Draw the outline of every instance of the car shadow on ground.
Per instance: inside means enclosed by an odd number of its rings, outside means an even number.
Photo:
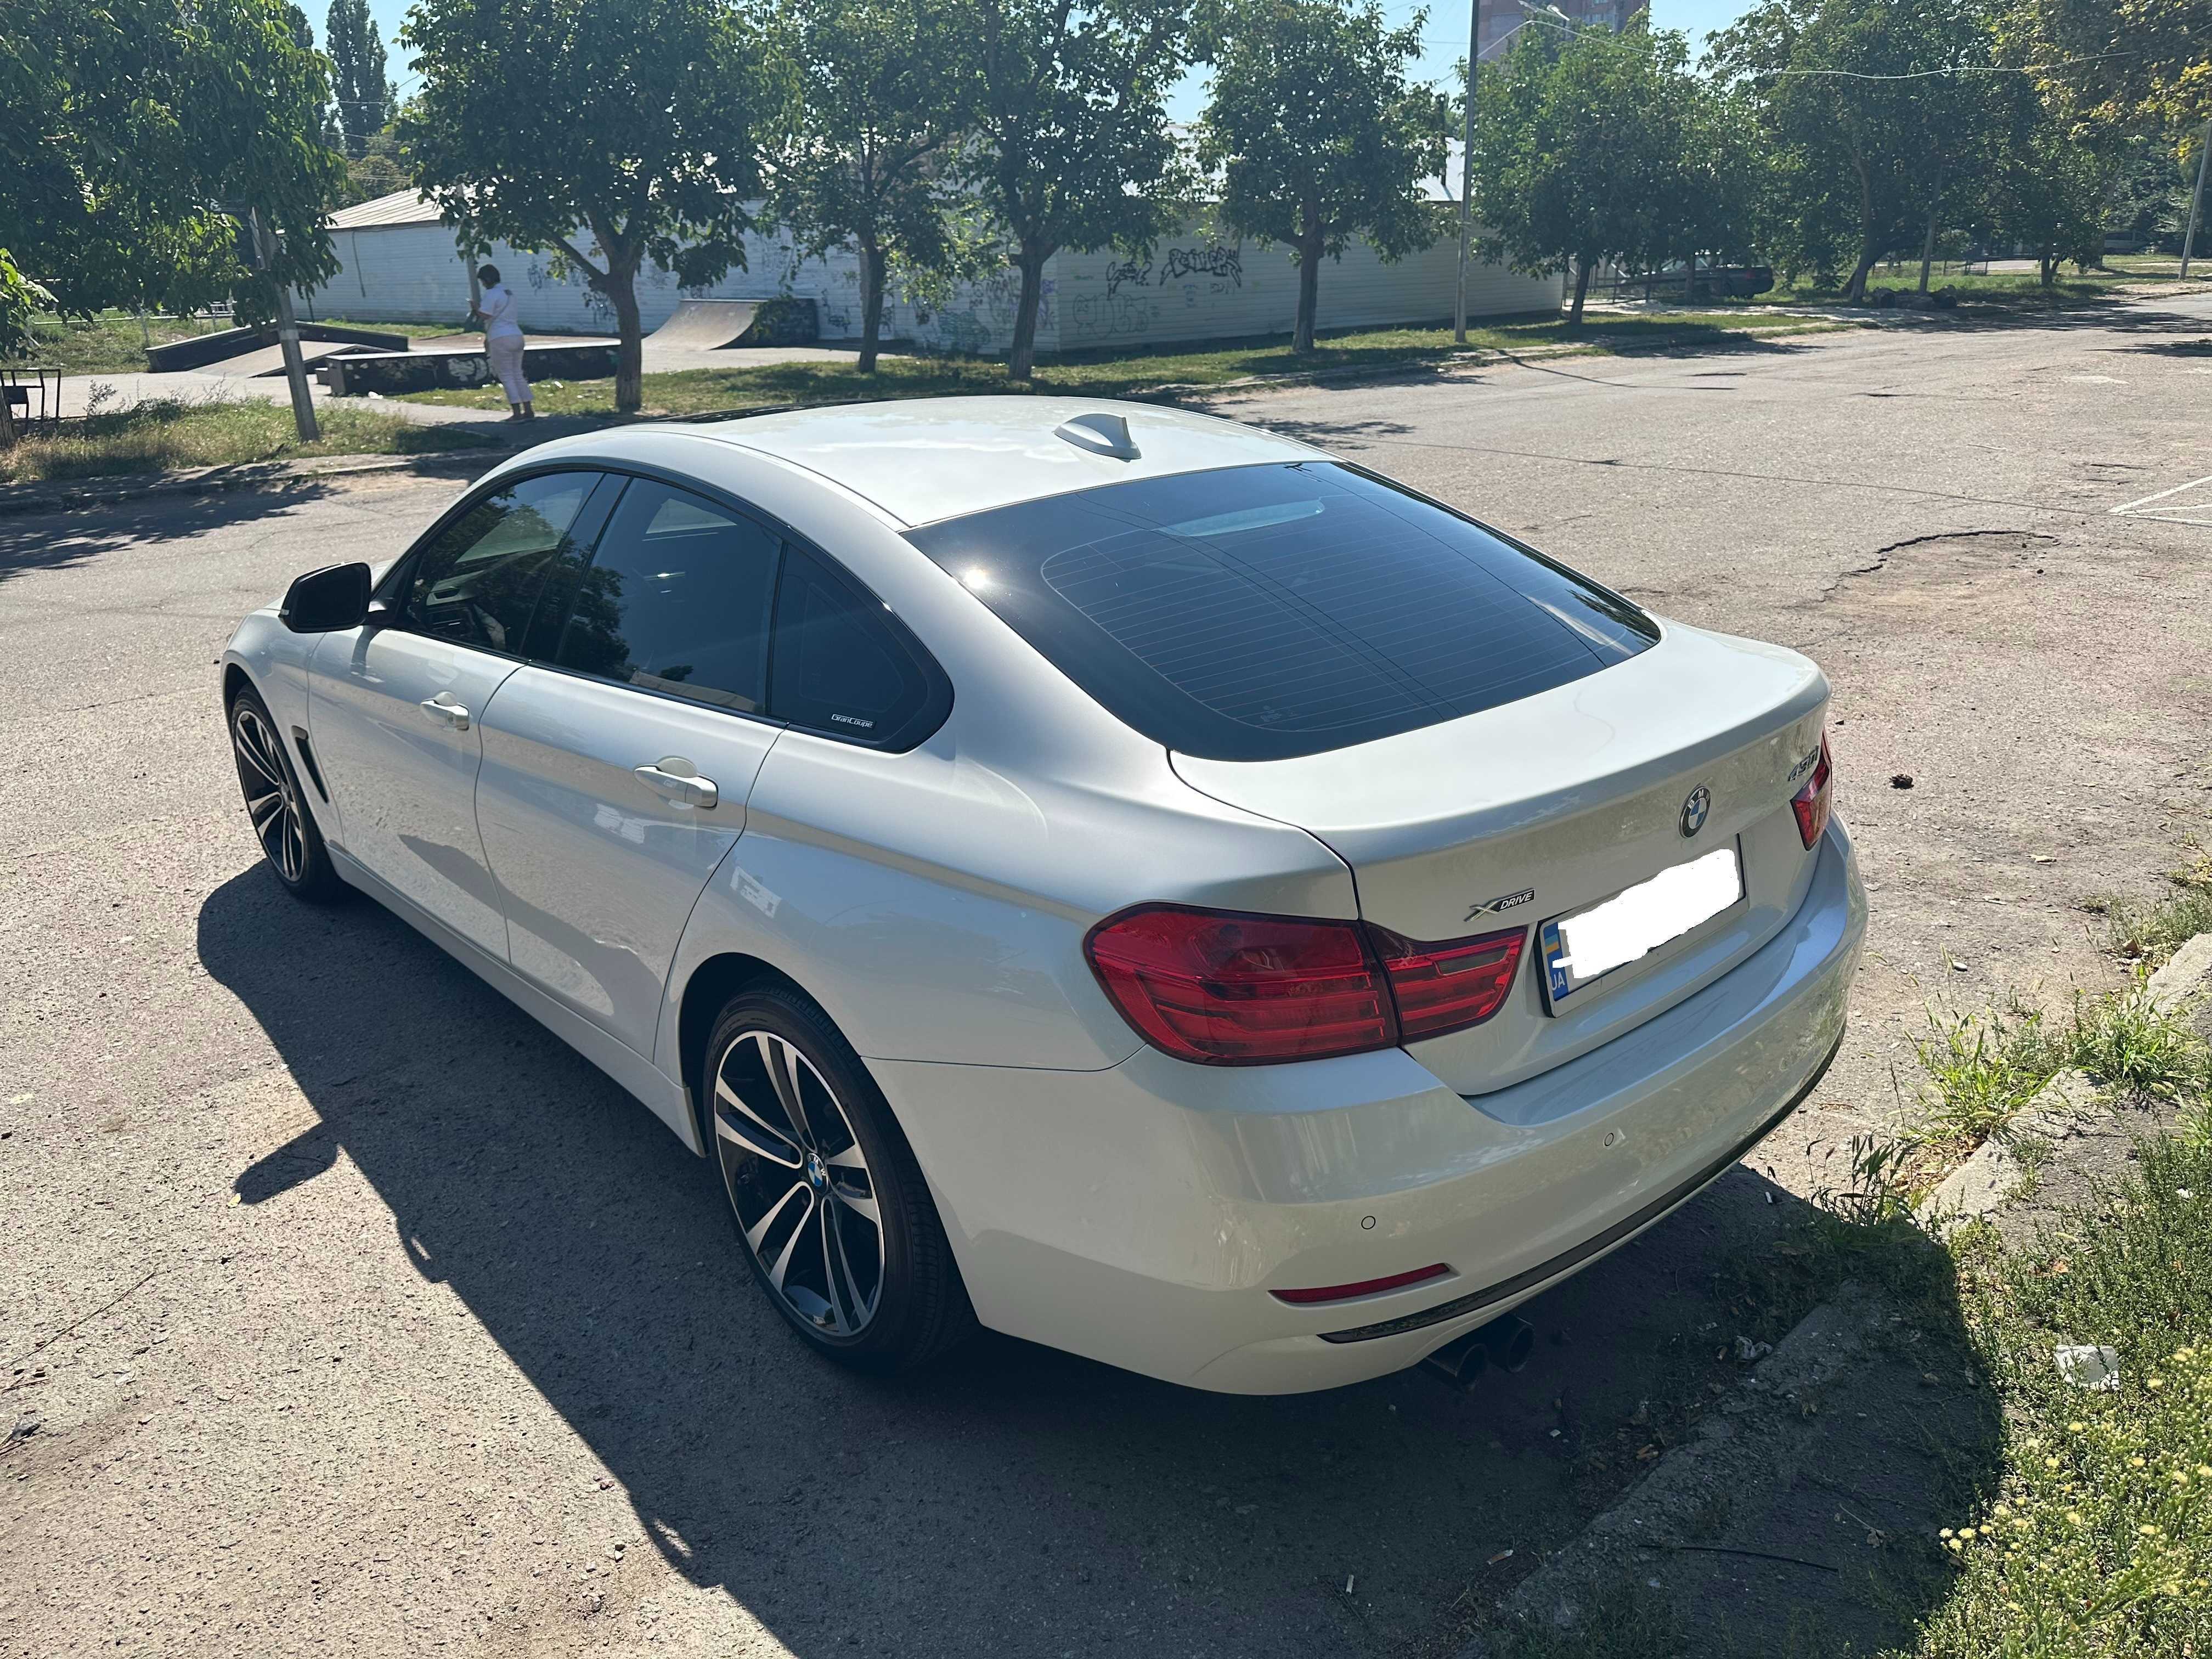
[[[712,1170],[615,1085],[394,916],[367,900],[307,910],[256,866],[214,891],[198,916],[199,959],[261,1025],[319,1121],[237,1174],[243,1203],[314,1204],[314,1181],[344,1157],[391,1208],[394,1250],[450,1289],[627,1493],[646,1537],[692,1583],[728,1594],[802,1659],[851,1646],[908,1655],[1013,1653],[1400,1653],[1437,1644],[1612,1499],[1717,1394],[1739,1384],[1732,1344],[1794,1320],[1768,1271],[1806,1207],[1741,1165],[1674,1217],[1524,1310],[1540,1334],[1533,1363],[1462,1395],[1417,1371],[1322,1395],[1249,1399],[1188,1391],[1003,1337],[985,1335],[927,1374],[886,1382],[850,1376],[804,1351],[751,1284]]]

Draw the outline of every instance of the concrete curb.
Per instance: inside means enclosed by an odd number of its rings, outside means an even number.
[[[2100,1089],[2082,1073],[2069,1070],[2052,1078],[2008,1127],[2002,1139],[1987,1140],[1922,1200],[1916,1211],[1924,1224],[1940,1230],[1990,1213],[2020,1187],[2028,1171],[2014,1149],[2023,1137],[2054,1143],[2068,1139],[2084,1127],[2099,1107]],[[2212,977],[2212,933],[2203,933],[2187,941],[2148,981],[2145,991],[2154,1009],[2172,1014]]]
[[[1693,1544],[1697,1518],[1790,1463],[1817,1432],[1817,1419],[1828,1391],[1880,1339],[1890,1319],[1886,1304],[1855,1283],[1845,1283],[1833,1299],[1808,1313],[1699,1427],[1696,1437],[1669,1450],[1637,1485],[1504,1597],[1498,1608],[1509,1623],[1540,1630],[1570,1632],[1598,1605],[1624,1585],[1644,1584],[1661,1556]],[[1460,1650],[1454,1659],[1487,1659],[1492,1644],[1481,1637]]]

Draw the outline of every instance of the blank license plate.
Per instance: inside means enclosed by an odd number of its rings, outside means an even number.
[[[1739,849],[1734,843],[1671,869],[1589,908],[1543,923],[1540,931],[1545,969],[1547,1010],[1556,1014],[1568,997],[1600,977],[1686,933],[1739,902],[1745,896]]]

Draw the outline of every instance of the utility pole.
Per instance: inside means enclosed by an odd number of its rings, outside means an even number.
[[[2205,184],[2207,160],[2212,159],[2212,120],[2208,120],[2203,141],[2200,149],[2200,163],[2189,217],[2180,269],[2180,276],[2186,278],[2193,253],[2193,243]]]
[[[1470,252],[1473,155],[1482,0],[1470,0],[1469,46],[1465,89],[1462,186],[1458,218],[1458,252],[1455,317],[1455,343],[1464,345],[1467,341],[1468,286]]]
[[[275,290],[279,342],[298,435],[302,442],[315,442],[320,435],[301,354],[298,325],[289,287],[274,271],[274,236],[263,225],[258,210],[249,210],[248,222],[261,269],[270,275]]]

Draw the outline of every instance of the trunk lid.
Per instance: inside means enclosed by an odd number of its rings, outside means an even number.
[[[1203,793],[1310,831],[1351,866],[1364,919],[1415,941],[1443,941],[1522,925],[1528,939],[1506,1004],[1484,1024],[1407,1045],[1449,1087],[1474,1097],[1519,1082],[1630,1030],[1696,992],[1769,939],[1801,903],[1814,864],[1789,805],[1820,746],[1829,687],[1815,664],[1787,649],[1669,623],[1656,646],[1603,671],[1510,704],[1366,744],[1290,759],[1236,763],[1174,754],[1177,773]],[[1577,990],[1547,1012],[1541,926],[1729,844],[1740,847],[1745,897],[1685,934]],[[1686,801],[1702,787],[1711,804],[1694,835],[1684,834]]]

